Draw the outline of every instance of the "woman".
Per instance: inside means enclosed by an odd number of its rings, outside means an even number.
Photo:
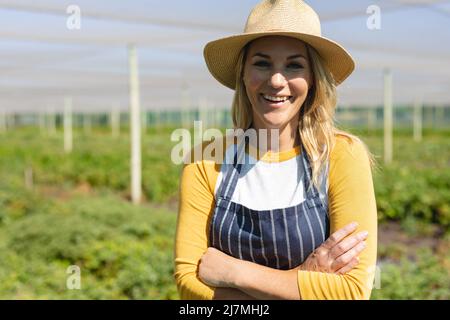
[[[235,144],[229,148],[225,148],[224,159],[233,159],[232,163],[221,164],[207,159],[192,162],[184,167],[181,182],[180,203],[175,250],[176,281],[182,299],[369,299],[376,261],[377,224],[376,207],[371,171],[372,158],[363,143],[356,137],[334,128],[333,117],[336,101],[335,87],[347,78],[355,68],[351,56],[339,45],[320,36],[320,19],[309,6],[298,0],[266,0],[257,5],[249,16],[244,34],[212,41],[205,48],[205,57],[209,70],[218,81],[235,91],[232,113],[235,127],[245,130],[275,129],[278,134],[277,147],[268,144],[268,151],[261,157],[252,153],[252,143]]]

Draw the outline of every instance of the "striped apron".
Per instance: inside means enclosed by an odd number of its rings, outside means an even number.
[[[311,169],[308,158],[302,146],[302,164],[305,174],[303,180],[306,200],[295,206],[285,208],[259,211],[250,209],[240,204],[231,201],[235,189],[238,181],[242,166],[242,158],[245,153],[245,144],[241,142],[240,151],[234,144],[234,151],[233,164],[222,164],[227,167],[223,174],[223,178],[216,199],[216,204],[209,231],[209,246],[214,247],[223,252],[236,258],[253,262],[273,268],[287,270],[298,266],[319,246],[329,237],[329,222],[327,205],[319,197],[319,193],[311,181]],[[282,192],[282,190],[274,190],[274,192]]]

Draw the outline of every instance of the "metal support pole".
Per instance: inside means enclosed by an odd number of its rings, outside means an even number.
[[[414,105],[414,118],[413,125],[414,123],[413,133],[414,141],[419,142],[422,140],[422,103],[417,100]]]
[[[64,151],[67,153],[71,153],[73,148],[73,144],[72,123],[72,100],[71,98],[67,98],[65,99],[64,110],[64,121],[63,119],[64,125]]]
[[[392,161],[393,157],[393,112],[392,89],[392,74],[390,69],[386,69],[384,73],[384,163],[389,165]]]
[[[2,133],[6,132],[6,116],[4,111],[0,111],[0,133]]]
[[[130,90],[130,119],[131,153],[131,196],[133,204],[139,204],[141,200],[142,187],[141,186],[141,131],[140,124],[141,126],[140,115],[141,117],[140,106],[139,79],[138,74],[138,66],[137,53],[135,45],[129,45],[128,50],[129,54]]]

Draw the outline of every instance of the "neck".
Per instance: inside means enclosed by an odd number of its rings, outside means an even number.
[[[298,131],[298,124],[294,127],[288,125],[281,129],[280,128],[279,135],[279,152],[290,150],[300,145],[300,137]],[[272,151],[276,151],[277,150],[272,150],[272,147],[270,147]]]
[[[276,152],[281,152],[290,150],[300,145],[300,138],[298,130],[298,121],[293,121],[280,128],[275,128],[269,129],[271,128],[260,127],[254,124],[253,126],[257,131],[261,129],[267,129],[268,138],[267,139],[267,145],[268,143],[267,151]],[[272,137],[272,130],[277,129],[279,133]],[[273,144],[272,142],[272,138],[274,139]]]

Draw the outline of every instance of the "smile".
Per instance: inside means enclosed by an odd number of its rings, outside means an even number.
[[[272,96],[264,94],[260,95],[268,102],[276,104],[282,104],[287,101],[292,97],[290,96]]]

